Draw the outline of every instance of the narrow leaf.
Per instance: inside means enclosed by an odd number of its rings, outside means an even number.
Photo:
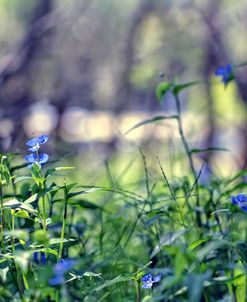
[[[175,85],[174,90],[173,88],[173,93],[176,95],[183,90],[189,87],[200,84],[205,83],[204,81],[200,80],[196,81],[194,81],[187,83]]]
[[[212,147],[203,149],[198,148],[194,148],[190,150],[190,153],[196,153],[207,152],[222,151],[229,151],[228,149],[216,147]]]
[[[145,125],[154,123],[164,120],[178,119],[178,116],[176,115],[173,115],[169,116],[156,116],[150,119],[144,120],[134,125],[134,126],[124,133],[124,135],[125,135],[138,128]]]
[[[155,91],[156,96],[159,102],[162,103],[162,102],[167,91],[171,90],[174,84],[173,82],[162,82],[158,84]]]

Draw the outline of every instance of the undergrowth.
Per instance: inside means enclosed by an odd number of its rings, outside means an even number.
[[[157,301],[246,301],[247,227],[246,218],[247,198],[243,191],[247,185],[244,181],[247,171],[241,171],[229,178],[219,178],[209,172],[206,181],[200,180],[204,167],[196,168],[193,157],[200,152],[223,152],[222,148],[193,149],[188,142],[184,132],[179,94],[185,89],[203,83],[199,81],[182,84],[173,81],[159,83],[156,92],[158,98],[162,103],[168,90],[173,93],[177,113],[171,116],[157,116],[133,126],[129,131],[148,124],[173,119],[177,121],[178,130],[189,169],[175,178],[167,177],[166,166],[157,156],[156,160],[160,176],[152,177],[147,166],[145,152],[140,147],[140,155],[143,165],[143,179],[136,179],[135,190],[119,186],[108,169],[108,186],[96,184],[85,186],[80,181],[71,183],[69,174],[74,167],[61,167],[49,160],[48,154],[40,152],[48,141],[48,136],[43,135],[25,142],[30,153],[24,159],[29,163],[15,164],[19,154],[1,154],[0,174],[1,227],[0,234],[1,249],[0,260],[0,301],[98,301],[134,301],[138,302]],[[217,70],[216,75],[221,76],[225,86],[234,79],[234,68],[230,65]],[[62,172],[64,180],[62,184],[56,180]]]

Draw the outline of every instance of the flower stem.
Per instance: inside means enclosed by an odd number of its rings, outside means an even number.
[[[189,161],[190,168],[192,172],[195,181],[196,199],[196,205],[198,209],[200,205],[199,198],[199,190],[197,180],[197,176],[194,165],[191,152],[189,146],[187,142],[184,134],[181,116],[181,109],[180,102],[179,98],[177,94],[174,94],[177,112],[178,118],[178,124],[179,132],[185,151]],[[197,209],[196,212],[196,219],[198,226],[201,226],[201,218],[200,214]]]

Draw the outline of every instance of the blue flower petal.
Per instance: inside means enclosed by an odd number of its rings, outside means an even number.
[[[56,264],[54,270],[56,275],[62,275],[66,272],[70,270],[75,264],[75,261],[74,261],[70,259],[64,259],[66,260],[61,260],[60,262]]]
[[[49,158],[48,154],[42,153],[44,154],[40,154],[39,156],[39,160],[37,161],[41,164],[45,164],[48,160]]]
[[[39,139],[37,139],[39,144],[43,144],[47,142],[49,138],[48,135],[42,135],[37,138]]]
[[[151,281],[153,277],[152,278],[152,274],[148,274],[144,276],[141,280],[144,282]]]
[[[236,200],[237,198],[238,202],[242,203],[247,202],[247,196],[246,196],[243,194],[240,194],[236,195]]]
[[[65,280],[63,275],[57,275],[49,279],[48,283],[50,284],[48,285],[54,286],[59,285],[63,283],[64,283]]]
[[[34,163],[36,161],[37,157],[37,155],[35,154],[29,154],[25,156],[24,159],[30,163]]]
[[[37,145],[38,143],[38,139],[40,138],[34,138],[32,139],[27,141],[26,144],[27,146],[32,147]]]
[[[218,76],[223,76],[225,73],[225,67],[221,66],[217,68],[215,72],[215,75]]]
[[[37,263],[38,263],[39,259],[38,255],[39,257],[39,253],[38,252],[34,252],[33,255],[33,261]]]
[[[153,278],[153,282],[159,282],[160,281],[162,276],[160,275],[158,275]]]
[[[46,254],[42,252],[41,253],[41,264],[44,265],[46,264]]]
[[[247,212],[247,205],[245,204],[241,204],[240,207],[244,212]]]
[[[238,202],[235,196],[231,196],[230,198],[233,204],[238,205]]]
[[[151,282],[147,282],[145,283],[140,287],[147,289],[148,287],[148,289],[152,288],[153,283]]]
[[[225,86],[232,80],[234,79],[234,75],[232,66],[229,64],[225,66],[221,66],[216,69],[215,74],[217,76],[223,77],[222,78],[222,80]]]

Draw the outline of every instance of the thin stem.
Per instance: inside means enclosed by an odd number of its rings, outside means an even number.
[[[59,302],[59,291],[60,290],[56,289],[55,296],[55,301],[58,302]]]
[[[15,221],[15,216],[16,215],[12,214],[12,231],[14,235]],[[12,250],[13,255],[15,251],[15,249],[14,236],[12,236],[11,240]]]
[[[175,195],[171,187],[167,177],[164,170],[158,157],[157,158],[158,162],[163,176],[168,187],[172,197],[175,202],[181,218],[182,224],[186,230],[186,227],[182,211],[178,203]]]
[[[63,254],[63,250],[65,234],[65,230],[67,217],[67,207],[68,201],[67,194],[68,194],[66,185],[65,184],[64,197],[64,206],[63,221],[61,233],[61,240],[60,245],[59,254],[58,258],[61,259]]]
[[[190,168],[193,174],[193,176],[195,180],[196,200],[196,205],[198,209],[200,206],[199,195],[199,191],[197,179],[197,176],[193,161],[191,152],[189,146],[187,142],[184,134],[181,116],[181,109],[180,102],[179,98],[177,94],[174,94],[178,119],[177,117],[178,123],[179,132],[185,151],[189,161]],[[200,213],[196,209],[196,218],[198,226],[202,226]]]
[[[42,204],[43,218],[43,228],[45,232],[47,230],[46,217],[46,213],[45,200],[45,196],[42,196]]]
[[[141,302],[140,289],[140,283],[137,281],[135,281],[136,296],[136,302]]]
[[[20,272],[20,271],[17,264],[15,260],[14,261],[17,274],[17,276],[19,275],[20,274],[22,275],[23,283],[26,290],[29,290],[29,286],[26,276],[24,272]],[[12,215],[11,228],[14,233],[15,225],[15,217],[14,212]],[[12,237],[11,240],[12,252],[14,256],[15,250],[15,246],[14,237]],[[19,285],[18,276],[17,278],[17,282],[19,287]],[[25,301],[24,299],[23,301]],[[25,297],[24,298],[25,300]]]
[[[14,280],[16,284],[17,288],[18,291],[22,302],[27,302],[27,301],[22,291],[22,289],[19,283],[18,278],[18,269],[17,272],[17,276],[14,274],[12,270],[10,270],[10,272],[12,276],[12,277]]]
[[[4,252],[5,250],[4,233],[4,214],[3,197],[3,189],[1,184],[0,187],[0,197],[1,213],[1,222],[0,239],[3,250]]]
[[[24,272],[22,272],[22,276],[24,285],[26,290],[29,290],[29,286],[26,275]]]

